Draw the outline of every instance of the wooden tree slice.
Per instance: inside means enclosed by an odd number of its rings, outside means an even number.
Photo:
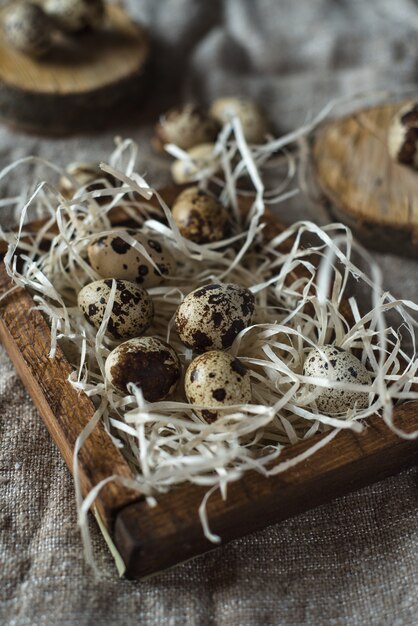
[[[70,36],[58,35],[52,52],[43,59],[34,59],[21,53],[9,46],[4,37],[0,35],[0,120],[31,131],[52,134],[64,134],[99,127],[108,121],[110,114],[126,111],[127,107],[138,106],[140,94],[144,87],[145,68],[149,55],[149,43],[147,34],[141,26],[133,22],[120,7],[108,5],[107,18],[102,29]]]
[[[410,256],[418,257],[418,172],[396,162],[390,156],[387,149],[387,131],[393,116],[406,102],[388,104],[358,111],[347,117],[332,122],[319,129],[314,139],[312,156],[314,175],[332,216],[350,226],[360,240],[373,249]]]

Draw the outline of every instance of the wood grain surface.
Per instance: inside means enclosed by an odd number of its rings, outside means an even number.
[[[51,331],[41,312],[34,309],[35,304],[30,294],[25,289],[19,289],[0,302],[0,340],[7,351],[71,472],[73,471],[73,452],[77,437],[96,412],[92,402],[85,394],[77,392],[68,381],[72,369],[59,346],[55,359],[49,358],[51,343]],[[85,443],[78,455],[82,490],[85,495],[101,480],[114,474],[130,478],[132,474],[121,453],[114,445],[102,426],[98,425]],[[105,524],[110,528],[117,510],[128,503],[138,499],[140,495],[127,490],[110,482],[101,492],[97,502],[97,507]],[[0,270],[0,295],[5,293],[13,286],[2,263]]]
[[[362,435],[344,431],[310,458],[273,477],[267,478],[254,471],[249,471],[238,481],[229,486],[227,500],[223,501],[218,491],[209,499],[207,510],[211,531],[222,537],[222,545],[231,540],[295,515],[418,463],[418,441],[401,439],[386,427],[381,418],[377,416],[368,420],[368,427]],[[197,511],[208,488],[184,485],[158,498],[158,506],[152,508],[144,501],[126,507],[117,516],[115,531],[115,542],[126,565],[128,577],[145,577],[216,547],[204,537]],[[418,402],[396,408],[397,424],[409,432],[418,429]],[[323,434],[285,449],[278,462],[290,460],[321,439]]]
[[[388,128],[394,115],[406,102],[387,104],[357,111],[349,116],[326,124],[318,130],[313,140],[312,157],[315,177],[332,216],[350,226],[360,240],[371,248],[403,255],[418,256],[418,172],[396,162],[389,155],[386,144]]]
[[[347,492],[397,472],[418,462],[418,441],[398,438],[377,416],[370,419],[364,433],[357,435],[347,431],[341,432],[327,446],[305,461],[274,477],[268,478],[254,471],[246,473],[243,478],[229,487],[228,498],[224,503],[216,492],[209,501],[208,514],[212,531],[219,534],[225,542],[318,505]],[[215,547],[204,536],[197,511],[208,488],[185,484],[158,498],[158,507],[151,508],[141,496],[111,483],[98,496],[96,506],[127,567],[127,576],[143,578]],[[90,400],[73,389],[68,381],[71,368],[60,349],[55,360],[49,359],[50,330],[41,313],[33,309],[33,300],[25,290],[19,289],[0,302],[0,337],[71,471],[74,444],[78,435],[93,414],[94,407]],[[131,476],[130,469],[100,424],[87,441],[80,454],[80,465],[84,493],[104,478],[115,474]],[[396,424],[409,432],[418,428],[418,402],[411,402],[396,407]],[[309,440],[285,449],[279,461],[292,459],[325,436],[317,435]],[[285,228],[268,212],[265,233],[268,239]],[[161,193],[169,206],[179,191],[178,187],[169,187]],[[0,273],[0,296],[11,286],[3,268]],[[112,216],[116,223],[124,222],[125,213],[119,210]],[[244,213],[248,207],[245,202],[242,207]]]
[[[35,59],[20,53],[8,45],[4,37],[0,36],[0,118],[4,121],[28,130],[50,134],[68,134],[78,130],[95,128],[103,124],[110,111],[117,113],[118,106],[123,114],[127,107],[136,108],[140,105],[139,97],[145,85],[144,74],[149,55],[149,40],[145,30],[139,25],[131,21],[129,17],[119,6],[107,5],[107,19],[102,29],[69,36],[58,37],[52,51],[45,58]]]

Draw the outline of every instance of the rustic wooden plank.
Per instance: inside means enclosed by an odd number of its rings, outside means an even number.
[[[372,248],[387,252],[418,257],[418,173],[409,168],[394,161],[390,156],[386,145],[388,128],[394,115],[405,103],[400,102],[381,105],[357,111],[346,117],[324,124],[315,134],[312,150],[312,161],[315,178],[324,196],[324,201],[332,216],[351,227],[359,239]]]
[[[40,60],[21,54],[10,46],[4,37],[0,37],[0,117],[3,121],[26,130],[48,134],[70,134],[75,131],[95,129],[109,123],[111,116],[121,119],[124,114],[136,110],[145,90],[146,80],[145,70],[149,56],[149,38],[144,28],[133,22],[121,7],[107,4],[107,20],[102,28],[61,39],[48,56]]]
[[[305,461],[274,477],[267,478],[254,471],[247,472],[241,479],[228,487],[228,499],[224,502],[218,491],[210,498],[207,508],[211,531],[220,535],[223,545],[231,540],[293,516],[418,463],[418,441],[401,439],[388,428],[380,417],[376,416],[368,420],[368,427],[362,435],[343,430],[332,441]],[[208,488],[184,485],[158,498],[158,507],[149,507],[145,501],[127,506],[118,514],[115,526],[115,543],[126,565],[128,577],[145,577],[210,550],[216,546],[204,537],[197,511]],[[399,406],[396,410],[397,424],[409,432],[418,429],[418,402]],[[280,461],[292,459],[320,439],[322,435],[284,450]]]
[[[72,471],[73,451],[77,437],[93,416],[96,409],[91,400],[84,394],[77,392],[68,381],[72,369],[59,346],[55,358],[50,360],[51,331],[42,314],[33,308],[35,304],[30,294],[25,289],[19,289],[0,302],[0,339],[7,351],[71,472]],[[80,476],[83,493],[87,494],[99,481],[114,474],[132,478],[131,472],[121,453],[114,445],[102,426],[98,425],[87,440],[79,453]],[[110,529],[116,511],[128,503],[138,499],[139,495],[110,482],[101,492],[96,504],[104,522]],[[13,286],[3,266],[0,270],[0,297]]]

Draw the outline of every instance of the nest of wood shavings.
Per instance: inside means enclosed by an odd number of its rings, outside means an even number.
[[[80,435],[75,452],[74,472],[82,527],[86,534],[85,515],[100,490],[109,480],[118,480],[148,496],[150,504],[157,504],[159,495],[186,481],[208,487],[199,512],[206,537],[215,542],[220,539],[211,533],[206,514],[206,500],[216,488],[226,497],[228,483],[237,480],[248,470],[256,470],[269,477],[304,459],[329,442],[342,428],[360,432],[366,425],[365,418],[377,413],[400,436],[415,437],[418,433],[403,434],[393,423],[393,409],[398,402],[418,399],[411,386],[418,381],[413,312],[418,309],[413,303],[395,299],[381,288],[380,273],[365,251],[353,244],[350,230],[338,223],[321,228],[310,222],[299,222],[267,242],[263,233],[266,195],[281,203],[296,191],[288,189],[295,172],[295,160],[288,158],[288,170],[274,191],[266,192],[259,169],[268,159],[310,132],[316,122],[260,147],[246,144],[238,119],[234,119],[221,131],[216,148],[221,158],[223,177],[210,173],[198,179],[203,188],[221,188],[218,195],[231,210],[233,231],[229,240],[200,246],[182,238],[163,199],[135,170],[137,147],[131,140],[119,141],[108,162],[101,165],[104,173],[111,174],[118,183],[113,184],[103,177],[101,189],[78,188],[72,200],[64,198],[56,187],[60,168],[35,158],[21,160],[0,172],[0,180],[17,168],[38,162],[49,171],[48,181],[37,184],[23,206],[19,205],[20,223],[16,232],[0,233],[10,244],[4,263],[15,284],[30,289],[37,306],[51,323],[51,359],[59,342],[75,368],[69,382],[94,400],[97,410],[93,420]],[[162,238],[179,265],[177,274],[149,291],[155,305],[155,319],[146,334],[159,336],[175,347],[185,371],[194,355],[181,343],[173,327],[175,311],[189,291],[211,282],[233,282],[249,288],[256,298],[255,322],[237,336],[229,352],[239,357],[251,373],[253,395],[252,404],[228,407],[218,421],[208,424],[198,417],[185,399],[182,383],[174,396],[163,402],[146,403],[139,389],[131,386],[131,396],[122,396],[105,382],[104,361],[117,342],[105,334],[113,301],[111,295],[100,331],[91,327],[77,307],[77,292],[86,284],[100,278],[87,262],[87,248],[91,240],[114,230],[109,218],[110,210],[123,205],[139,227],[154,238]],[[97,422],[101,422],[136,474],[134,482],[114,476],[98,485],[83,503],[78,480],[77,454]],[[331,343],[355,353],[372,375],[372,385],[356,385],[302,375],[305,355],[312,348]],[[330,416],[319,413],[311,387],[368,392],[368,407]],[[327,433],[302,454],[287,462],[279,463],[282,449],[319,433]],[[372,303],[366,313],[347,292],[347,284],[352,280],[363,284],[372,295]],[[44,227],[37,235],[25,232],[26,213],[33,205],[47,219]],[[252,187],[252,206],[245,218],[239,213],[239,181],[244,178]],[[366,273],[352,262],[352,248],[357,247],[370,269]],[[121,237],[141,252],[141,246],[123,229],[116,229]],[[46,237],[51,242],[48,251],[42,243]]]

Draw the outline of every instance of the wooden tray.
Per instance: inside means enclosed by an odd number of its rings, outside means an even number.
[[[225,542],[289,517],[418,463],[418,441],[401,440],[387,428],[379,416],[367,420],[369,427],[360,435],[346,431],[340,432],[333,441],[310,458],[276,477],[266,478],[253,471],[248,471],[241,480],[230,485],[225,503],[217,492],[209,499],[208,512],[211,528]],[[145,577],[214,548],[204,537],[197,511],[207,489],[185,484],[158,498],[158,507],[150,508],[142,497],[115,484],[108,484],[100,493],[95,503],[97,517],[110,545],[123,559],[128,577]],[[34,303],[27,290],[19,289],[0,302],[0,338],[71,471],[73,449],[77,436],[93,415],[94,407],[90,399],[74,390],[67,381],[71,369],[60,348],[55,359],[49,359],[50,330],[42,314],[33,309]],[[113,474],[132,476],[129,467],[102,427],[98,425],[79,453],[82,488],[85,494],[102,479]],[[418,401],[396,407],[395,413],[397,424],[409,432],[418,428]],[[320,435],[286,449],[279,461],[290,459],[321,439]],[[272,237],[283,229],[272,216],[267,216],[267,236]],[[10,288],[11,284],[3,266],[0,271],[0,296]],[[162,193],[169,205],[178,190],[169,189]]]

